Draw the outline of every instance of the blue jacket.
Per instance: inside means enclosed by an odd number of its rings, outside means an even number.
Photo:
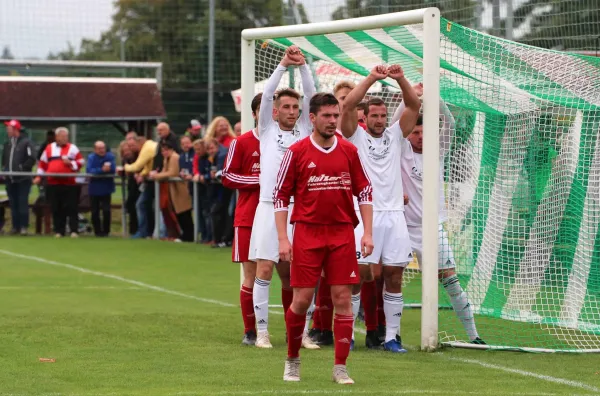
[[[88,156],[86,172],[90,174],[98,175],[109,174],[114,174],[116,169],[116,163],[114,155],[110,152],[108,152],[103,156],[101,157],[93,153]],[[89,184],[89,196],[99,196],[110,195],[115,192],[115,182],[113,178],[91,178]],[[110,172],[105,172],[101,170],[105,162],[110,162]]]
[[[194,154],[195,154],[193,150],[189,150],[188,152],[181,152],[179,162],[180,170],[182,170],[187,169],[190,175],[193,175],[193,162]]]

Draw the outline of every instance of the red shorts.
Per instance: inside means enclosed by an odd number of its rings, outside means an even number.
[[[235,227],[234,232],[234,236],[232,252],[232,261],[238,263],[248,262],[249,260],[250,241],[252,228],[250,227]]]
[[[329,285],[350,285],[359,283],[359,272],[355,249],[354,230],[352,224],[324,225],[312,225],[304,223],[295,223],[292,246],[293,252],[293,260],[291,264],[291,287],[311,288],[315,287],[323,271]]]

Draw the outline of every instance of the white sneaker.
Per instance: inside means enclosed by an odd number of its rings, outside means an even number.
[[[300,382],[300,358],[287,358],[285,364],[283,379],[284,381],[293,382]]]
[[[334,365],[332,377],[332,380],[338,384],[354,384],[354,381],[349,377],[346,366],[344,365]]]
[[[258,332],[256,341],[255,345],[257,348],[261,348],[268,349],[273,348],[273,347],[270,341],[269,333],[266,331],[264,332]]]
[[[78,234],[74,232],[73,232],[70,234],[71,238],[78,238]]]
[[[308,335],[309,334],[305,333],[303,334],[302,343],[302,347],[306,349],[311,349],[313,350],[320,349],[320,346],[313,341]]]
[[[63,236],[59,233],[56,233],[55,236],[55,238],[60,238]]]

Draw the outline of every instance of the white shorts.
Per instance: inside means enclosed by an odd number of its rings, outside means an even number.
[[[362,220],[355,229],[355,238],[356,250],[359,264],[376,264],[380,262],[384,265],[392,265],[406,267],[413,259],[412,254],[411,243],[403,211],[375,211],[373,215],[373,240],[374,246],[373,253],[364,259],[361,254],[361,241],[364,231]]]
[[[258,205],[255,214],[250,242],[249,260],[254,261],[258,259],[274,261],[275,263],[279,262],[279,255],[278,236],[275,221],[274,203],[270,202],[265,202],[261,201]],[[291,241],[293,237],[293,227],[289,222],[293,208],[293,203],[288,206],[288,237]]]
[[[446,231],[444,229],[443,224],[439,224],[438,237],[438,270],[451,269],[456,267],[453,254]],[[420,268],[422,265],[422,226],[409,226],[408,229],[411,241],[412,241],[412,247],[416,255]]]

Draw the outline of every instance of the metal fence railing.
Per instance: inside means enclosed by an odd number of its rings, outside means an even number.
[[[121,180],[114,180],[121,186],[121,218],[122,234],[123,238],[127,238],[127,212],[126,208],[127,194],[127,178],[125,175],[113,174],[102,175],[75,173],[63,173],[41,174],[26,172],[0,172],[0,178],[19,177],[29,177],[33,179],[37,177],[46,178],[74,178],[78,181],[77,185],[88,184],[90,179],[105,179],[109,178]],[[160,221],[161,217],[160,200],[160,184],[166,182],[179,182],[183,181],[193,183],[192,196],[192,201],[193,205],[192,212],[194,228],[194,242],[198,242],[198,233],[199,229],[198,218],[198,182],[185,180],[176,176],[176,178],[163,179],[159,181],[152,181],[154,190],[154,224],[153,237],[158,239],[160,236]]]

